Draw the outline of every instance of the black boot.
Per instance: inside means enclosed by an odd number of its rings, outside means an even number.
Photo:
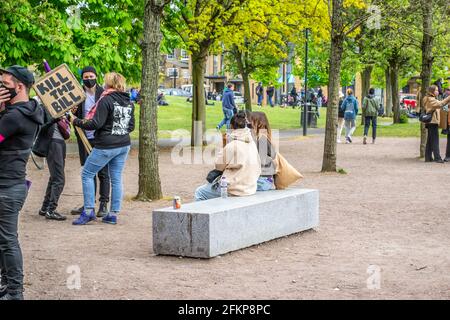
[[[71,211],[71,214],[74,215],[79,215],[83,212],[84,208],[84,206],[79,207],[81,208],[76,208]]]
[[[106,216],[108,214],[107,203],[108,202],[100,202],[99,210],[97,212],[96,216],[100,218]]]
[[[46,219],[61,221],[63,221],[67,219],[66,217],[55,211],[47,211],[46,216],[45,214]]]
[[[23,293],[21,292],[7,292],[4,296],[0,298],[0,300],[4,300],[2,301],[9,300],[24,300]]]

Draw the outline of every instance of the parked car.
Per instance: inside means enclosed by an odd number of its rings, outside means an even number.
[[[234,101],[236,105],[240,104],[244,104],[245,102],[244,103],[244,98],[242,94],[243,93],[237,92],[239,91],[234,91]]]
[[[160,89],[164,92],[165,95],[174,96],[189,97],[191,94],[188,92],[184,90],[175,88],[168,88],[164,89]]]
[[[405,94],[401,93],[399,97],[400,103],[400,105],[402,109],[406,109],[410,112],[415,110],[416,106],[416,100],[417,96],[414,94],[410,94],[412,93]]]

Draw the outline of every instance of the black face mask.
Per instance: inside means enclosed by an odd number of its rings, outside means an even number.
[[[9,99],[13,99],[17,96],[17,92],[16,92],[15,88],[10,88],[6,87],[3,85],[0,86],[0,87],[5,89],[9,91],[10,96]],[[7,104],[9,102],[8,100]]]
[[[83,83],[85,87],[89,88],[93,88],[96,84],[96,79],[87,79],[83,80]]]

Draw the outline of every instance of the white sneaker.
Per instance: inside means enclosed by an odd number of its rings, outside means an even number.
[[[339,138],[337,141],[338,144],[341,144],[342,142]]]

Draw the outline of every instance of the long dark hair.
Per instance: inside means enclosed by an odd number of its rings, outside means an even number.
[[[265,113],[263,112],[248,112],[248,118],[256,138],[257,139],[259,138],[261,134],[265,134],[270,142],[272,141],[272,134],[268,119]]]

